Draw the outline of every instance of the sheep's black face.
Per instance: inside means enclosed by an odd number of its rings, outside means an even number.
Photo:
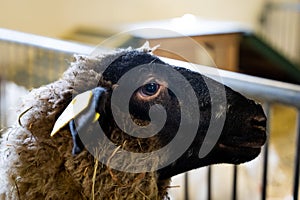
[[[228,163],[237,164],[252,160],[259,155],[262,146],[265,142],[266,138],[266,118],[261,106],[229,88],[213,80],[184,68],[171,66],[162,62],[157,58],[147,53],[132,51],[116,59],[103,73],[103,78],[117,85],[113,88],[107,88],[100,96],[101,100],[97,106],[96,111],[102,114],[99,121],[106,135],[117,145],[122,145],[126,140],[131,141],[133,145],[125,147],[126,150],[141,153],[146,153],[150,151],[155,151],[171,143],[180,128],[187,130],[184,134],[180,136],[179,141],[185,143],[188,139],[192,139],[186,149],[175,159],[165,166],[157,170],[161,179],[168,178],[180,173],[193,169],[212,164],[221,163]],[[148,126],[152,119],[149,114],[151,107],[158,104],[165,110],[165,119],[164,126],[154,135],[147,137],[139,137],[138,132],[136,136],[129,135],[120,127],[116,125],[113,114],[116,110],[111,110],[114,105],[112,99],[112,94],[121,86],[117,84],[121,77],[134,67],[145,65],[150,65],[153,70],[145,77],[136,76],[134,81],[140,81],[144,84],[134,90],[130,97],[129,104],[129,112],[132,120],[139,126]],[[181,112],[182,103],[170,88],[171,83],[168,74],[158,73],[155,69],[157,64],[174,69],[185,78],[193,90],[196,96],[195,104],[190,104],[188,112]],[[224,122],[217,141],[213,141],[216,137],[211,139],[207,132],[214,124],[210,124],[212,120],[218,120],[224,116]],[[202,145],[211,145],[212,147],[208,154],[203,157],[199,156]],[[187,90],[186,85],[178,79],[177,88],[183,91]],[[199,120],[195,123],[193,112],[199,113]],[[189,133],[190,127],[196,126],[196,130],[195,134]],[[127,111],[117,107],[118,116]],[[218,105],[216,110],[212,110],[212,98],[214,98],[214,106]],[[225,101],[216,94],[222,94],[222,91],[225,96]],[[188,115],[187,120],[183,120],[182,114]],[[172,157],[174,149],[167,153]],[[146,148],[148,144],[152,144],[153,148]],[[124,101],[120,98],[115,101]],[[211,89],[215,95],[212,97]],[[185,96],[188,99],[193,97]],[[116,137],[116,133],[121,137]],[[132,129],[126,128],[127,131]]]
[[[188,170],[212,164],[223,163],[239,164],[256,158],[259,154],[266,140],[266,117],[261,106],[253,101],[246,98],[240,94],[225,86],[226,93],[227,107],[222,111],[226,113],[226,119],[219,139],[210,153],[203,158],[198,158],[199,151],[207,132],[210,119],[221,113],[211,113],[211,106],[209,94],[206,84],[209,80],[204,81],[206,78],[199,74],[191,72],[185,69],[177,68],[189,81],[193,86],[199,99],[200,111],[200,126],[194,141],[188,150],[177,160],[171,165],[161,170],[160,171],[161,178],[170,177]],[[216,91],[220,90],[223,86],[214,81],[213,86]]]
[[[265,142],[266,138],[266,118],[261,106],[229,88],[202,75],[180,67],[173,68],[183,75],[193,88],[197,97],[200,115],[199,127],[196,135],[192,143],[182,156],[167,166],[159,170],[161,178],[166,178],[196,168],[217,163],[228,163],[239,164],[253,159],[260,153],[261,147]],[[144,82],[145,84],[136,90],[132,95],[129,107],[130,113],[133,119],[142,125],[146,125],[150,122],[149,111],[150,107],[156,104],[162,105],[166,111],[167,117],[164,128],[160,130],[158,134],[154,136],[159,138],[160,143],[156,148],[160,148],[169,143],[175,136],[178,130],[179,126],[193,126],[187,121],[185,125],[181,123],[180,103],[174,94],[169,88],[169,80],[162,74],[155,74],[154,70]],[[111,64],[109,68],[104,73],[104,78],[115,83],[129,70],[136,66],[151,63],[154,69],[156,64],[162,64],[168,67],[173,67],[162,62],[158,59],[148,54],[135,52],[121,57]],[[220,117],[220,115],[226,115],[226,119],[220,137],[208,155],[203,158],[199,158],[199,152],[205,137],[210,137],[206,135],[212,118]],[[212,113],[211,106],[210,90],[214,89],[214,93],[225,89],[226,97],[226,107],[221,107],[216,111],[219,113]],[[178,86],[185,91],[185,86],[179,83]],[[190,137],[189,133],[185,132],[185,137]],[[206,87],[209,82],[210,88]],[[182,142],[186,139],[182,137]],[[143,138],[142,140],[150,139]]]

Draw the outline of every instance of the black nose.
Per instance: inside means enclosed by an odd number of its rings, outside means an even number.
[[[257,116],[254,116],[250,121],[250,125],[254,128],[264,131],[266,130],[266,124],[267,120],[265,116],[261,115]]]

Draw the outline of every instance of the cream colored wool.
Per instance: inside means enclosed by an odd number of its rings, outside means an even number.
[[[78,155],[74,156],[71,154],[73,145],[71,135],[67,126],[56,135],[50,138],[50,133],[57,118],[70,101],[73,95],[95,87],[96,83],[100,85],[110,86],[110,83],[102,81],[100,72],[112,62],[117,57],[132,49],[120,50],[96,57],[86,56],[75,56],[75,61],[71,63],[71,67],[66,71],[61,79],[55,82],[31,91],[24,100],[20,108],[20,124],[18,123],[13,127],[5,131],[2,135],[0,147],[0,199],[22,199],[20,200],[39,199],[112,199],[162,199],[166,198],[169,180],[157,181],[157,174],[153,172],[134,174],[116,171],[108,168],[96,160],[90,153],[85,150]],[[150,51],[146,47],[139,50],[142,51]],[[122,164],[122,159],[118,161]]]

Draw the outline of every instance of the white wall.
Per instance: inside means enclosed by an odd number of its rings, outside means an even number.
[[[58,37],[79,25],[93,26],[100,27],[104,27],[121,23],[134,22],[145,20],[153,20],[181,16],[186,13],[189,13],[211,19],[234,20],[255,26],[257,22],[258,15],[260,11],[264,0],[192,0],[187,1],[179,0],[153,0],[149,1],[137,0],[117,1],[119,0],[91,0],[87,1],[79,0],[53,0],[49,1],[31,0],[0,0],[0,27],[13,29],[42,35]]]

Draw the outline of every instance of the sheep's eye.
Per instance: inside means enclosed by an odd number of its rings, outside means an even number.
[[[152,95],[156,94],[157,90],[158,92],[159,86],[157,83],[149,83],[147,84],[143,86],[142,85],[141,91],[142,95],[147,96],[152,96]]]

